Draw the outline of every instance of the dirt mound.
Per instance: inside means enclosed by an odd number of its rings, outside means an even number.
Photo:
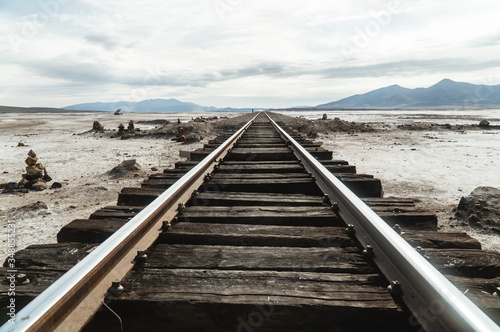
[[[170,122],[169,120],[163,119],[157,119],[155,120],[140,120],[135,123],[139,124],[152,125],[157,125],[164,126],[169,124]]]
[[[3,213],[0,212],[0,216],[4,215],[2,216],[7,220],[13,219],[14,220],[22,220],[27,218],[31,218],[38,215],[46,214],[49,206],[45,202],[39,201],[33,203],[21,206],[21,207],[9,209]]]
[[[333,132],[346,132],[350,133],[359,132],[372,132],[377,130],[364,123],[350,122],[342,120],[338,118],[330,119],[325,119],[311,120],[300,117],[292,117],[273,112],[269,112],[270,115],[284,130],[295,131],[301,134],[305,134],[313,138],[318,133],[322,133],[327,134]]]
[[[106,174],[112,178],[121,178],[126,176],[129,174],[137,174],[137,172],[141,171],[141,168],[134,158],[130,160],[126,160],[122,162],[122,163],[110,170],[110,171]]]
[[[222,134],[225,132],[226,133],[239,129],[256,115],[256,113],[246,113],[246,114],[236,117],[232,118],[220,119],[216,121],[213,122],[213,128],[218,131]]]

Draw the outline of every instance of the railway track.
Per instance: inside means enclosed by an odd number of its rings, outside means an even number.
[[[138,188],[123,188],[116,205],[98,210],[85,220],[74,220],[60,231],[57,244],[28,247],[16,254],[16,274],[24,274],[30,282],[19,276],[15,285],[17,307],[25,306],[16,316],[16,324],[6,323],[0,331],[47,330],[121,331],[183,331],[499,331],[500,299],[497,295],[500,255],[495,252],[482,251],[478,242],[464,234],[437,232],[435,214],[417,209],[411,199],[383,198],[381,182],[368,174],[357,174],[355,167],[342,160],[332,160],[332,152],[321,148],[321,144],[285,132],[263,112],[232,135],[211,140],[204,148],[191,152],[191,161],[178,163],[175,168],[153,175]],[[0,295],[2,307],[7,307],[11,298],[4,282]],[[9,276],[9,266],[4,266],[2,273]]]

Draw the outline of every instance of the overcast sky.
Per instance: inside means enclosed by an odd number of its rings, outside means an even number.
[[[61,107],[84,102],[138,101],[157,98],[174,98],[207,106],[227,107],[285,107],[322,104],[396,83],[409,88],[430,86],[445,78],[479,84],[500,84],[500,2],[496,0],[442,0],[438,1],[416,0],[345,0],[341,1],[297,0],[278,1],[246,0],[115,0],[0,0],[0,28],[2,41],[0,45],[0,105]]]

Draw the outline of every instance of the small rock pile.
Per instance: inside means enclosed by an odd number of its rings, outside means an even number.
[[[179,127],[176,134],[172,139],[173,141],[182,142],[186,144],[190,144],[193,143],[198,142],[204,138],[197,132],[197,128],[193,126],[187,126],[186,129],[183,127]]]
[[[21,192],[26,193],[30,189],[41,191],[49,188],[48,183],[52,181],[52,179],[48,174],[47,170],[42,164],[38,162],[38,158],[33,150],[30,150],[27,159],[24,161],[27,165],[25,174],[22,174],[22,179],[19,183],[11,182],[3,185],[2,193],[17,192]],[[55,181],[51,188],[59,188],[60,184]]]
[[[104,132],[104,126],[98,121],[94,121],[93,124],[93,126],[92,130],[96,132]]]
[[[125,130],[125,126],[121,123],[120,124],[118,127],[118,136],[122,137],[120,138],[123,139],[128,139],[136,135],[136,133],[141,131],[140,128],[135,128],[135,125],[133,120],[130,120],[126,129]]]
[[[19,186],[30,189],[38,190],[40,191],[48,188],[47,182],[52,181],[52,178],[48,175],[47,170],[41,163],[38,163],[38,158],[33,150],[29,150],[28,157],[24,162],[28,165],[26,168],[26,174],[22,174],[23,179],[19,182]]]

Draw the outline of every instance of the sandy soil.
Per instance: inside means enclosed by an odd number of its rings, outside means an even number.
[[[155,125],[140,125],[137,121],[162,119],[186,121],[201,114],[183,113],[153,114],[129,113],[119,117],[104,113],[36,114],[0,113],[0,183],[20,181],[28,151],[33,149],[54,180],[63,184],[62,188],[24,194],[0,194],[0,228],[2,232],[0,248],[0,262],[7,254],[7,221],[14,221],[17,227],[16,242],[18,250],[31,244],[55,242],[58,229],[75,219],[86,218],[99,207],[115,204],[121,187],[138,186],[148,174],[155,173],[151,168],[166,169],[181,159],[178,150],[192,150],[202,145],[211,135],[206,135],[201,143],[182,145],[169,139],[148,137],[125,140],[113,139],[94,133],[81,134],[92,128],[93,121],[97,120],[107,128],[117,128],[121,122],[126,126],[131,118],[140,129],[153,129]],[[416,113],[371,111],[357,112],[327,112],[329,118],[339,117],[346,120],[366,122],[378,130],[374,132],[320,132],[317,139],[324,142],[324,147],[334,151],[335,158],[344,159],[357,166],[358,172],[373,174],[382,180],[386,196],[415,197],[421,200],[420,205],[438,212],[441,228],[447,230],[458,229],[467,231],[480,240],[487,249],[500,248],[500,237],[487,234],[449,220],[461,196],[469,194],[476,186],[485,185],[500,187],[499,165],[500,155],[500,130],[449,130],[439,127],[428,130],[413,130],[397,129],[398,125],[418,122],[464,124],[472,124],[481,118],[489,118],[493,123],[500,124],[490,113],[456,114],[444,111],[433,111]],[[141,173],[122,179],[112,179],[105,173],[127,159],[135,159],[142,168]],[[288,112],[292,116],[304,116],[311,119],[319,119],[324,112],[310,112],[304,113]],[[205,116],[235,116],[239,113],[210,113]],[[229,128],[232,120],[226,120],[224,126]],[[26,146],[18,146],[19,141]]]

